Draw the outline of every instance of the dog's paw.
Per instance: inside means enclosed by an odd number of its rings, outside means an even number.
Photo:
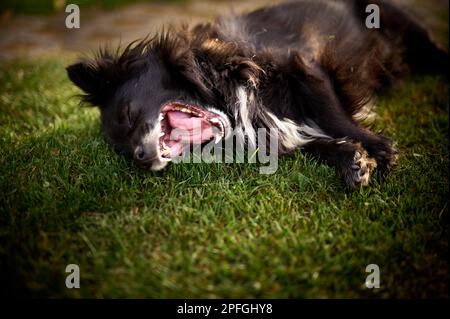
[[[387,172],[391,171],[397,164],[398,159],[399,155],[397,148],[391,143],[385,150],[380,150],[376,152],[374,156],[379,164],[378,166],[382,171]]]
[[[397,164],[398,156],[398,152],[392,141],[384,137],[380,137],[379,141],[373,144],[368,147],[366,147],[369,152],[370,156],[374,158],[377,162],[379,170],[383,172],[389,172]]]
[[[366,150],[361,147],[359,147],[354,153],[352,160],[344,167],[343,172],[343,176],[347,185],[354,189],[363,186],[367,186],[369,183],[371,174],[377,166],[377,161],[369,156]]]

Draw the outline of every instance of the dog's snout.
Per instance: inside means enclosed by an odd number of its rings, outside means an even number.
[[[139,160],[143,160],[144,159],[146,154],[143,147],[142,146],[138,146],[137,148],[136,146],[135,153],[135,159]]]
[[[136,161],[140,164],[150,164],[157,156],[156,152],[154,152],[142,146],[137,146],[134,153],[134,157]]]

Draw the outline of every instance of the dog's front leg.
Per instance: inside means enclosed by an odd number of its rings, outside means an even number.
[[[304,102],[304,106],[312,119],[319,127],[323,131],[332,138],[342,138],[347,137],[356,142],[360,142],[369,155],[377,161],[378,169],[384,171],[388,171],[395,165],[397,154],[392,142],[384,136],[378,135],[363,127],[352,118],[351,114],[348,113],[348,109],[356,108],[356,106],[348,105],[344,108],[335,92],[331,81],[325,73],[321,71],[319,66],[309,67],[311,80],[305,82],[303,85],[307,87],[307,94],[306,99],[303,95]]]
[[[368,185],[373,171],[377,166],[376,160],[370,157],[367,152],[361,144],[346,138],[336,139],[321,138],[313,141],[307,144],[302,148],[302,152],[310,155],[322,162],[331,166],[335,167],[336,171],[344,180],[349,187],[354,189],[359,187]]]
[[[364,147],[359,143],[346,138],[337,139],[319,138],[305,145],[302,150],[306,154],[308,154],[321,161],[335,168],[337,172],[344,180],[348,186],[354,189],[361,186],[365,186],[369,184],[371,174],[377,165],[376,160],[370,157]]]

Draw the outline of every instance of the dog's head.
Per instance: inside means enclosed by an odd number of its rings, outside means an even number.
[[[138,165],[155,170],[162,169],[172,158],[181,154],[185,148],[193,144],[201,144],[215,139],[216,141],[227,136],[232,128],[227,115],[218,109],[221,103],[205,83],[200,66],[193,56],[192,50],[186,49],[182,43],[164,38],[131,44],[120,54],[114,54],[103,50],[96,58],[79,62],[67,68],[69,78],[86,93],[83,100],[100,108],[103,130],[106,136],[118,152],[133,158]]]

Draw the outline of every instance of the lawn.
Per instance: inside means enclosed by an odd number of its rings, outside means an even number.
[[[257,164],[176,164],[159,173],[142,171],[114,153],[102,138],[97,109],[79,107],[76,96],[79,92],[66,77],[63,60],[43,59],[0,63],[0,294],[40,297],[304,297],[362,297],[375,298],[448,297],[449,268],[448,261],[448,137],[448,81],[438,77],[415,77],[378,100],[379,120],[377,128],[396,141],[401,155],[398,167],[383,181],[377,177],[370,187],[350,193],[332,170],[298,153],[280,159],[277,174],[261,175]],[[65,266],[72,263],[80,265],[81,289],[65,288]],[[365,288],[365,266],[373,263],[380,267],[381,288],[376,289]]]

